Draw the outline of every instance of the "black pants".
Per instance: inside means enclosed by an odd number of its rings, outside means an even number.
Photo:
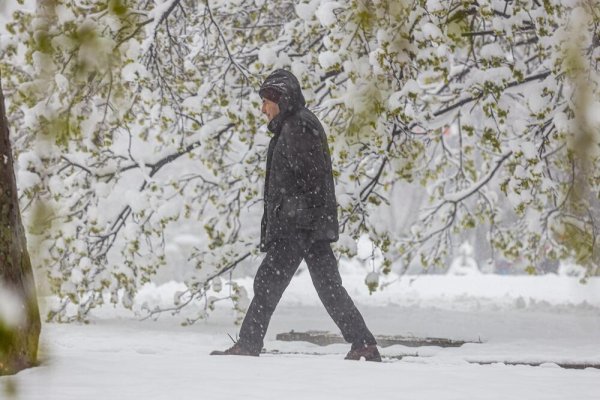
[[[277,240],[271,244],[264,259],[257,272],[254,282],[254,296],[241,327],[239,341],[240,345],[253,352],[260,352],[263,346],[263,340],[271,317],[284,291],[289,284],[303,258],[305,259],[314,285],[319,296],[327,311],[341,331],[345,340],[355,346],[366,344],[376,344],[374,337],[367,327],[360,313],[343,287],[336,260],[329,243],[321,241],[309,243],[302,234],[296,238]]]

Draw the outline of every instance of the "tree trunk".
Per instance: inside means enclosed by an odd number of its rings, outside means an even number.
[[[23,369],[36,364],[39,337],[41,326],[34,281],[31,264],[26,244],[26,238],[20,214],[9,132],[1,83],[0,84],[0,303],[8,304],[8,296],[12,296],[10,304],[15,303],[16,309],[9,310],[17,315],[14,321],[7,320],[0,306],[0,375],[13,374]],[[14,312],[19,309],[23,311]]]

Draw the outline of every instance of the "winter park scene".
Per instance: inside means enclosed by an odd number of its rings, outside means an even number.
[[[191,399],[233,399],[600,400],[600,2],[591,0],[0,0],[0,400]]]

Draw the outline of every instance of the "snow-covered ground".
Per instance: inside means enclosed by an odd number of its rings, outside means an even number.
[[[217,308],[208,320],[189,327],[180,327],[181,317],[162,316],[158,321],[140,321],[121,310],[108,307],[95,312],[92,323],[85,325],[44,324],[42,338],[42,366],[21,372],[11,379],[17,385],[18,399],[233,399],[512,399],[600,399],[600,369],[563,369],[554,363],[600,364],[600,279],[594,278],[582,286],[576,278],[561,276],[433,276],[386,278],[391,284],[370,296],[364,286],[364,272],[357,265],[347,264],[342,267],[344,282],[374,333],[482,341],[455,348],[393,346],[380,349],[389,362],[379,363],[343,361],[349,345],[339,344],[322,347],[308,343],[275,341],[275,334],[292,330],[338,330],[319,303],[306,270],[294,278],[272,320],[265,343],[266,350],[278,350],[282,355],[264,354],[260,357],[217,357],[207,355],[212,349],[224,349],[232,344],[226,333],[236,336],[237,328],[233,323],[234,315],[225,302],[217,303]],[[161,303],[170,299],[179,286],[173,283],[158,287],[149,287],[138,296],[137,302]],[[543,363],[538,367],[509,364],[514,363]],[[473,362],[495,363],[482,365]]]

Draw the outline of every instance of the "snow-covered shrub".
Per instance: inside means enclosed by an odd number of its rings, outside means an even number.
[[[478,275],[481,273],[478,266],[476,261],[473,258],[473,248],[467,241],[460,246],[458,253],[458,257],[455,258],[451,264],[447,272],[448,274],[453,275],[463,276],[468,275]]]
[[[567,263],[561,263],[558,269],[558,275],[562,276],[575,277],[581,279],[585,277],[587,271],[584,267],[571,263],[565,262]]]

